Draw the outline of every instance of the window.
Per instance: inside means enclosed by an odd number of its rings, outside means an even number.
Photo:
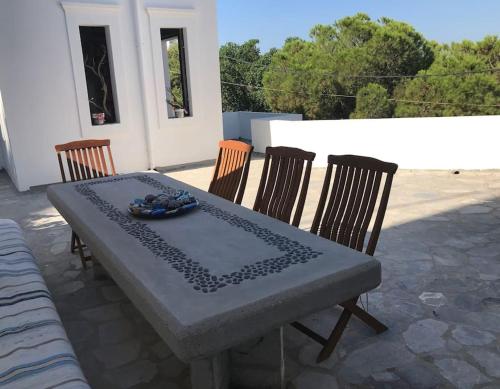
[[[107,36],[108,35],[107,28],[103,26],[80,26],[79,30],[84,63],[88,98],[91,120],[93,126],[106,124],[119,123],[118,113],[115,106],[115,99],[114,82],[112,70],[112,65]]]
[[[162,28],[160,31],[164,74],[166,97],[166,105],[168,118],[181,118],[191,116],[188,86],[187,69],[185,49],[184,29],[172,29]]]

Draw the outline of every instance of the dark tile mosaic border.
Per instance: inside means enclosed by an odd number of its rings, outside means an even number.
[[[278,273],[295,264],[306,263],[322,254],[296,241],[275,233],[254,223],[229,212],[223,210],[205,201],[200,201],[200,210],[235,227],[240,228],[262,240],[268,245],[276,247],[283,255],[258,261],[253,264],[244,266],[238,271],[219,276],[211,275],[210,270],[188,256],[179,249],[167,242],[146,224],[121,211],[108,202],[100,198],[92,188],[93,186],[113,182],[135,179],[158,190],[172,194],[177,189],[164,185],[159,181],[147,175],[133,175],[135,176],[117,177],[90,182],[85,182],[75,185],[76,191],[84,196],[111,220],[118,224],[122,229],[135,238],[154,255],[168,262],[176,270],[183,275],[187,282],[193,285],[194,289],[203,293],[211,293],[230,285],[237,285],[248,280],[253,280],[259,277],[264,277],[270,274]]]

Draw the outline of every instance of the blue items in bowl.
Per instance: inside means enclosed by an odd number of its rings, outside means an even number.
[[[149,194],[143,199],[136,199],[130,204],[128,209],[130,214],[134,216],[146,218],[164,218],[184,213],[198,206],[199,204],[198,200],[192,196],[188,191],[179,190],[173,195],[162,193],[157,195]]]

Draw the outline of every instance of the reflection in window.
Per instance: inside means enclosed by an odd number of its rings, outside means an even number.
[[[168,118],[182,118],[186,116],[191,116],[188,88],[187,69],[186,61],[184,32],[183,29],[173,29],[161,28],[161,39],[164,73]]]
[[[106,27],[102,26],[79,26],[80,34],[85,70],[88,98],[92,125],[98,125],[116,123],[119,121],[115,106],[115,100],[112,73],[112,67],[110,63],[110,56]]]

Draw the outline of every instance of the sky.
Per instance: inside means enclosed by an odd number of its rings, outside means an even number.
[[[219,40],[220,44],[231,42],[241,43],[249,39],[259,39],[261,51],[266,51],[273,47],[281,47],[286,38],[292,36],[308,38],[310,28],[316,24],[332,24],[335,20],[361,12],[366,13],[375,20],[383,16],[406,22],[412,25],[428,39],[444,43],[466,39],[473,40],[480,40],[486,35],[500,35],[500,0],[309,0],[305,1],[291,0],[217,0]]]

